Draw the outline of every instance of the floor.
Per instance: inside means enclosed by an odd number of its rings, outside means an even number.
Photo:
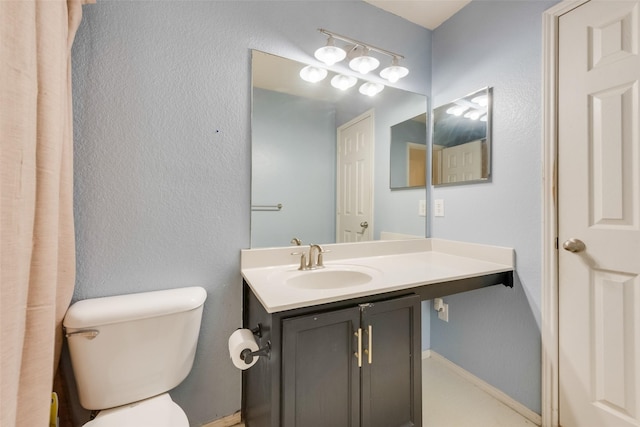
[[[427,358],[422,360],[423,394],[423,427],[532,427],[536,425],[476,386],[463,378],[443,364],[432,358]]]

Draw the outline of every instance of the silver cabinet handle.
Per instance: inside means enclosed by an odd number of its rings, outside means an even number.
[[[368,363],[371,364],[372,364],[372,325],[368,325]]]
[[[357,348],[358,348],[357,352],[353,354],[358,360],[358,367],[362,367],[362,329],[358,328],[357,332],[354,332],[354,335],[357,336],[358,344]]]
[[[573,238],[570,238],[563,243],[562,248],[570,252],[575,253],[583,251],[586,249],[586,245],[581,240]]]

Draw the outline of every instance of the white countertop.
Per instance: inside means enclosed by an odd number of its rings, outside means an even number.
[[[371,281],[353,286],[317,289],[307,289],[288,285],[280,279],[289,275],[301,274],[298,270],[300,256],[291,255],[292,252],[308,251],[308,246],[241,250],[241,273],[248,284],[267,312],[271,313],[415,287],[514,270],[514,249],[437,239],[411,239],[407,240],[377,241],[356,243],[321,245],[327,252],[324,256],[325,270],[338,269],[352,269],[371,273]]]

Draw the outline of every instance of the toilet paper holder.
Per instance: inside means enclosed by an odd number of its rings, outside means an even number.
[[[260,323],[258,323],[256,327],[249,330],[257,337],[260,338],[262,337],[262,324]]]
[[[256,351],[252,351],[248,348],[241,351],[240,358],[247,364],[251,364],[253,361],[253,357],[264,356],[270,359],[271,346],[271,342],[267,341],[266,345],[260,348]]]
[[[251,351],[251,349],[244,349],[240,354],[240,358],[247,364],[251,364],[254,357],[265,356],[270,359],[271,346],[271,342],[267,341],[266,345],[262,347],[255,351]],[[262,324],[258,322],[257,326],[249,330],[258,338],[262,338],[263,335],[262,330]]]

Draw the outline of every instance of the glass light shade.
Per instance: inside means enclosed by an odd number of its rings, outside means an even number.
[[[333,87],[344,91],[354,86],[357,82],[357,78],[352,76],[340,75],[341,74],[334,76],[331,80],[331,84]]]
[[[346,51],[343,49],[334,45],[334,39],[331,35],[327,41],[327,45],[316,50],[314,54],[315,58],[324,63],[330,66],[342,60],[346,57]]]
[[[405,77],[410,71],[406,68],[398,65],[398,58],[394,57],[390,66],[385,68],[380,72],[380,76],[385,79],[393,83],[397,82],[401,78]]]
[[[369,49],[364,48],[361,55],[354,58],[349,62],[349,67],[353,70],[358,72],[362,74],[366,74],[375,69],[380,65],[379,61],[375,57],[369,56]]]
[[[309,65],[301,70],[299,74],[302,79],[308,82],[315,83],[320,81],[324,79],[327,75],[327,70]]]
[[[360,86],[359,91],[361,94],[369,96],[374,96],[381,92],[384,88],[384,85],[377,83],[369,82],[365,82],[364,84]]]

